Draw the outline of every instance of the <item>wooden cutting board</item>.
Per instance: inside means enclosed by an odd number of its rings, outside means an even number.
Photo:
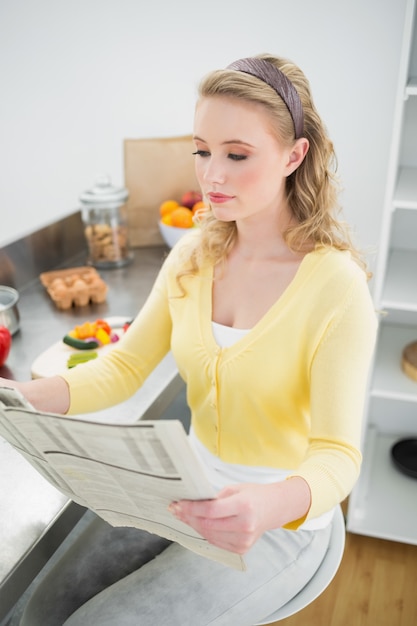
[[[191,135],[150,138],[128,139],[124,140],[124,159],[125,185],[129,192],[126,208],[129,226],[129,240],[132,247],[154,246],[163,244],[158,224],[159,218],[159,206],[165,200],[173,199],[180,200],[182,194],[186,191],[199,188],[195,173],[195,165],[192,153],[195,148]]]
[[[31,367],[31,374],[32,378],[41,378],[56,375],[68,371],[67,365],[67,361],[70,355],[75,352],[80,352],[65,344],[60,340],[52,345],[39,355],[34,361]],[[123,325],[132,318],[124,317],[110,317],[105,319],[110,325],[113,331],[120,337],[124,334]],[[99,357],[105,354],[116,346],[117,342],[105,345],[95,349]],[[69,327],[68,331],[72,330]]]

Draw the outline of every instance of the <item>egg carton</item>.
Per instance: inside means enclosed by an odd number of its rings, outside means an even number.
[[[94,303],[101,303],[105,301],[108,289],[107,285],[94,268],[81,266],[72,268],[41,273],[39,277],[41,282],[46,289],[49,295],[57,307],[64,310],[76,306],[84,306],[91,302]]]

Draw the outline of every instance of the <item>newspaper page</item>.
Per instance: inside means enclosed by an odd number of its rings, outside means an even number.
[[[0,388],[0,434],[39,472],[53,485],[70,499],[90,509],[113,526],[133,526],[177,542],[201,555],[215,560],[242,571],[246,569],[244,559],[239,555],[213,546],[192,528],[175,518],[168,510],[169,503],[182,499],[210,499],[216,497],[216,492],[206,477],[203,467],[191,447],[183,426],[179,420],[147,420],[126,424],[102,423],[35,411],[15,389]]]

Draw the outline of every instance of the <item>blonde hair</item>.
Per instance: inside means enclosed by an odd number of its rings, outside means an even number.
[[[340,187],[336,175],[337,161],[333,145],[328,136],[327,131],[315,107],[307,78],[297,65],[286,59],[264,54],[255,57],[272,63],[289,78],[298,93],[304,112],[304,136],[309,142],[309,149],[302,163],[286,180],[286,190],[288,203],[296,222],[283,234],[289,249],[301,251],[317,246],[330,247],[351,252],[352,256],[365,271],[366,263],[358,249],[353,245],[348,224],[336,218],[341,208],[338,203]],[[244,72],[230,69],[212,71],[200,81],[199,98],[222,96],[258,103],[264,106],[270,117],[273,131],[279,141],[289,146],[295,143],[294,122],[285,103],[269,85],[258,78]],[[195,273],[204,261],[215,264],[224,260],[234,244],[237,232],[235,222],[224,222],[217,220],[210,210],[196,217],[202,232],[198,247],[192,249],[189,269],[180,275]]]

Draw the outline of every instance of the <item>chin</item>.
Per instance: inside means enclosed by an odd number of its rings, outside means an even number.
[[[236,221],[236,217],[231,214],[230,209],[229,211],[225,210],[218,210],[212,206],[212,212],[214,216],[218,221],[227,222],[232,222]]]

